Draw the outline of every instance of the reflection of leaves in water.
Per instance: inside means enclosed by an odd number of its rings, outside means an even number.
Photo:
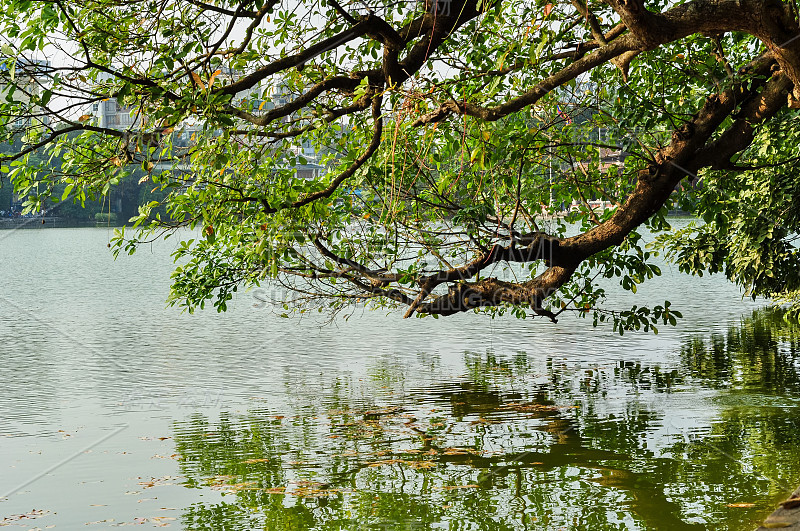
[[[296,413],[255,409],[244,415],[223,414],[215,421],[197,415],[175,425],[175,440],[188,486],[225,492],[224,503],[196,503],[185,510],[184,527],[194,529],[433,529],[439,527],[489,529],[631,529],[751,528],[785,494],[779,484],[800,480],[798,452],[800,417],[784,408],[721,407],[715,421],[688,434],[663,432],[669,420],[659,400],[695,385],[768,394],[797,392],[796,335],[787,334],[771,316],[759,314],[721,337],[687,342],[682,349],[682,365],[660,366],[615,359],[605,366],[577,367],[550,360],[543,364],[520,353],[512,356],[465,354],[466,377],[412,391],[396,404],[363,407],[364,389],[337,384],[329,396],[305,405],[298,401]],[[387,381],[401,386],[413,371],[396,361],[389,378],[384,359],[373,383],[382,390]]]
[[[687,371],[692,377],[702,380],[704,384],[714,387],[773,393],[790,393],[795,396],[800,396],[800,327],[784,321],[782,312],[760,310],[737,326],[731,326],[725,334],[715,334],[707,341],[697,338],[683,345],[682,354]]]

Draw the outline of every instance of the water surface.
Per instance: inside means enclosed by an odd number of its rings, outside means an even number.
[[[225,315],[209,311],[188,315],[166,306],[172,239],[115,262],[106,248],[108,230],[84,228],[0,232],[0,391],[0,497],[0,525],[25,528],[101,529],[127,525],[196,529],[753,529],[800,480],[800,363],[797,331],[719,278],[690,278],[664,267],[664,277],[642,285],[636,298],[615,294],[611,306],[671,301],[685,316],[677,328],[662,327],[659,334],[616,334],[582,319],[564,318],[556,326],[544,320],[493,319],[473,314],[433,320],[360,312],[325,327],[323,318],[284,319],[263,308],[250,294],[242,294]]]

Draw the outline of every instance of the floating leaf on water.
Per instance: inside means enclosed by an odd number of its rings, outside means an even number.
[[[401,459],[389,459],[387,460],[377,461],[369,464],[368,466],[373,467],[377,467],[385,465],[392,465],[405,462]]]
[[[563,407],[533,403],[510,403],[501,407],[501,409],[511,409],[520,412],[527,412],[550,411],[557,411],[561,409],[566,409]]]
[[[13,515],[3,518],[0,522],[0,526],[5,526],[10,524],[8,522],[19,520],[29,519],[33,519],[38,518],[45,515],[50,512],[46,510],[42,510],[34,509],[27,513]]]
[[[460,448],[450,447],[452,448],[447,448],[443,451],[443,455],[477,455],[479,452],[475,450],[464,448]]]
[[[386,408],[367,411],[363,413],[365,420],[376,420],[382,416],[392,415],[401,412],[403,408],[397,407],[390,407]]]
[[[726,505],[728,506],[726,507],[737,508],[748,508],[753,507],[756,505],[753,503],[731,503]]]
[[[138,484],[146,489],[151,487],[169,485],[174,485],[173,481],[179,478],[175,476],[164,476],[159,478],[151,478],[147,480],[140,481]],[[144,479],[141,477],[137,479]]]
[[[236,478],[235,476],[229,475],[217,475],[219,476],[215,476],[205,479],[205,483],[211,486],[216,486],[224,484]]]
[[[361,414],[361,412],[354,410],[342,410],[334,409],[328,411],[328,415],[332,416],[337,415],[357,415]]]
[[[322,489],[306,488],[302,488],[291,492],[290,494],[297,497],[320,497],[333,495],[342,492],[340,489]]]
[[[165,516],[161,517],[151,517],[150,520],[153,521],[157,522],[161,522],[169,520],[175,520],[178,518],[172,517]]]
[[[260,487],[257,486],[258,482],[256,481],[250,481],[233,484],[226,484],[214,485],[212,488],[219,490],[224,490],[234,492],[238,492],[244,490],[260,490]]]
[[[326,485],[325,483],[309,480],[300,480],[293,483],[299,486],[307,487],[310,486],[319,486]]]

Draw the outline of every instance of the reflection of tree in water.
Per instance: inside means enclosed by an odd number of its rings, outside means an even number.
[[[466,354],[466,377],[410,392],[398,406],[356,410],[348,401],[348,390],[339,385],[322,401],[327,406],[280,418],[270,411],[256,410],[246,415],[224,415],[216,422],[197,416],[175,425],[175,438],[188,485],[228,491],[223,503],[197,503],[186,509],[184,526],[193,529],[435,529],[586,529],[748,529],[771,509],[773,500],[800,478],[800,417],[784,407],[761,407],[759,397],[800,396],[797,369],[797,333],[772,314],[759,312],[726,335],[686,342],[682,350],[683,365],[665,368],[623,361],[612,367],[581,369],[549,360],[544,369],[521,353],[511,357]],[[658,405],[660,399],[689,385],[726,390],[715,395],[722,401],[716,421],[689,434],[662,432],[672,412]],[[728,508],[727,503],[754,502],[752,509]],[[731,395],[743,399],[732,406],[724,401]]]
[[[708,342],[697,338],[685,344],[681,350],[686,373],[710,386],[740,390],[763,391],[772,394],[787,394],[800,396],[800,329],[795,325],[786,322],[780,311],[755,311],[750,318],[743,320],[739,326],[731,326],[725,334],[714,334]]]

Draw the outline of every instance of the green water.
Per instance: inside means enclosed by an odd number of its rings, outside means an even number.
[[[194,504],[184,514],[186,527],[210,529],[657,529],[752,529],[800,476],[800,419],[794,402],[800,395],[797,330],[787,328],[777,316],[759,312],[724,334],[687,341],[682,348],[680,369],[621,362],[613,367],[584,370],[577,380],[570,366],[551,362],[540,375],[526,353],[504,357],[466,353],[464,376],[381,401],[381,407],[367,408],[347,397],[347,386],[331,389],[315,404],[303,404],[292,416],[277,415],[278,410],[252,408],[246,415],[192,416],[174,425],[181,472],[193,487],[218,489],[227,494],[222,503]],[[634,406],[611,414],[607,403],[622,391],[665,401],[689,392],[722,409],[707,427],[668,425],[656,407]],[[373,372],[369,388],[376,394],[403,383],[403,367],[384,367]],[[725,389],[721,394],[699,392],[703,389]],[[753,508],[727,506],[753,503]]]
[[[800,481],[800,333],[773,312],[760,310],[721,279],[693,279],[670,272],[639,291],[644,301],[670,300],[686,317],[679,327],[652,334],[617,335],[579,319],[560,322],[495,320],[476,315],[418,321],[368,312],[323,327],[320,319],[287,320],[271,314],[250,295],[241,295],[227,315],[205,312],[191,316],[164,307],[171,243],[114,263],[105,250],[106,231],[93,228],[0,232],[0,267],[5,283],[0,298],[0,497],[0,525],[12,528],[109,529],[126,526],[237,530],[486,529],[711,529],[752,530]],[[609,304],[631,304],[622,296]]]

